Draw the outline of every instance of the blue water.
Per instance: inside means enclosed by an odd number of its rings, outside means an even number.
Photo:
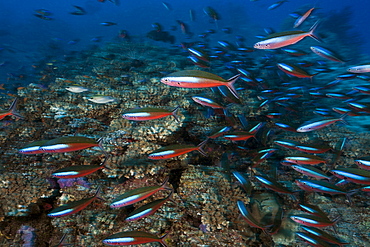
[[[108,1],[102,3],[95,0],[34,0],[30,1],[22,0],[2,0],[0,4],[1,13],[0,18],[0,47],[9,49],[0,51],[0,77],[1,83],[6,83],[6,78],[26,75],[29,83],[33,80],[32,74],[35,70],[32,66],[42,60],[62,59],[71,51],[79,51],[87,49],[94,45],[100,46],[117,38],[119,30],[125,30],[139,42],[150,41],[145,37],[147,32],[152,30],[152,23],[160,23],[165,31],[169,31],[172,25],[178,28],[170,33],[176,37],[176,45],[183,41],[192,41],[199,40],[197,35],[210,28],[217,29],[217,33],[212,37],[234,42],[236,34],[246,38],[246,45],[251,46],[258,40],[253,36],[264,34],[263,28],[270,27],[278,31],[285,31],[282,25],[289,18],[289,14],[298,10],[305,11],[312,7],[319,7],[312,16],[319,16],[324,20],[333,13],[337,13],[338,21],[348,20],[348,30],[342,30],[348,35],[342,35],[346,42],[356,42],[364,55],[370,55],[370,36],[367,27],[370,22],[370,4],[365,0],[352,1],[348,0],[304,1],[290,1],[273,10],[266,10],[276,0],[261,0],[257,1],[239,0],[219,1],[211,0],[165,1],[171,5],[171,10],[167,10],[160,0],[145,0],[127,1],[121,0],[118,6]],[[190,31],[195,34],[191,40],[181,33],[176,20],[180,20],[187,24]],[[215,23],[204,13],[203,8],[208,6],[214,8],[221,18]],[[43,20],[34,16],[36,9],[46,9],[52,12],[51,20]],[[76,10],[73,5],[81,6],[87,11],[86,15],[76,16],[69,13]],[[219,30],[224,27],[232,28],[232,33],[227,35]],[[113,26],[101,26],[99,23],[108,21],[118,23]],[[195,20],[191,22],[189,12],[191,8],[195,14]],[[102,36],[102,42],[92,42],[91,38]],[[78,40],[77,44],[71,44],[73,40]],[[309,29],[304,24],[301,29]],[[330,48],[330,43],[325,45]]]

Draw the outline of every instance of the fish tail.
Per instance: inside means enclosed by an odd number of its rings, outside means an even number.
[[[99,195],[101,191],[101,187],[100,185],[94,195],[94,197],[100,200],[104,201],[106,200],[101,197]]]
[[[168,190],[174,190],[172,188],[167,185],[168,181],[169,181],[169,177],[166,177],[163,183],[162,182],[161,188]]]
[[[106,164],[107,160],[111,157],[110,156],[106,156],[104,159],[104,160],[100,165],[104,167],[106,169],[111,170],[111,168],[107,167]]]
[[[348,116],[349,112],[346,113],[340,116],[339,120],[345,124],[348,125],[348,122],[344,119]]]
[[[171,189],[170,193],[167,197],[168,200],[178,205],[176,201],[173,200],[173,197],[174,189]]]
[[[180,121],[177,114],[180,106],[177,106],[172,112],[172,116],[174,117],[177,122],[181,122]]]
[[[202,142],[198,145],[198,149],[197,149],[202,155],[207,156],[207,155],[203,148],[206,143],[207,143],[208,139],[208,137],[206,140]]]
[[[160,242],[159,243],[164,247],[168,247],[166,243],[165,244],[165,239],[168,235],[170,232],[165,233],[163,236],[160,237]]]
[[[238,99],[239,99],[239,97],[234,86],[234,84],[236,81],[240,76],[240,74],[238,74],[232,77],[227,81],[227,85],[226,85],[234,96]]]
[[[67,233],[64,233],[57,246],[64,246],[62,244],[65,239],[67,235]]]
[[[336,225],[335,225],[342,217],[343,216],[339,216],[333,220],[333,224],[332,227],[336,235],[337,234],[338,234],[336,227]]]
[[[346,193],[346,196],[350,204],[351,206],[352,204],[351,196],[360,191],[359,189],[355,189],[353,190],[352,190]]]
[[[102,137],[98,139],[98,145],[101,150],[107,158],[108,160],[110,156],[110,154],[108,154],[105,150],[103,146],[103,137]]]
[[[322,42],[321,38],[319,37],[314,33],[316,29],[320,22],[320,20],[316,21],[310,29],[309,28],[308,35],[314,39],[319,42]]]
[[[17,118],[23,119],[24,117],[21,115],[16,111],[18,101],[18,97],[17,99],[16,97],[9,108],[9,113]]]

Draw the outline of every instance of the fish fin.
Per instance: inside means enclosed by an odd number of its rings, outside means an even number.
[[[236,81],[236,80],[242,75],[238,74],[232,77],[227,81],[227,85],[226,85],[230,90],[233,95],[238,99],[239,99],[239,97],[234,86],[234,84]]]
[[[13,116],[17,118],[23,119],[25,118],[16,111],[18,101],[18,97],[17,99],[16,97],[9,108],[9,113]]]
[[[263,122],[261,122],[259,123],[248,131],[250,134],[255,135],[258,131],[259,130],[264,126],[265,126],[265,123]]]
[[[169,187],[167,184],[169,180],[169,176],[168,178],[167,176],[161,186],[163,189],[169,190],[173,190],[173,188]]]
[[[106,200],[99,196],[99,194],[101,191],[101,187],[100,185],[94,195],[94,197],[95,197],[100,200],[105,201],[106,201]]]
[[[322,42],[323,42],[321,38],[319,37],[314,33],[316,29],[320,22],[320,20],[318,20],[318,22],[317,20],[309,30],[308,32],[309,36],[316,40],[317,41],[321,43]]]
[[[197,149],[202,155],[207,156],[206,152],[203,150],[203,146],[207,143],[208,139],[208,137],[206,140],[202,142],[198,145],[198,149]]]
[[[346,192],[346,196],[351,206],[352,204],[351,196],[360,191],[360,189],[355,189],[353,190],[352,190],[347,193]]]
[[[343,217],[341,215],[337,217],[333,220],[333,225],[332,226],[335,233],[336,234],[338,234],[335,224]]]
[[[159,243],[164,247],[168,247],[166,243],[165,244],[165,239],[168,235],[170,232],[165,233],[163,236],[160,237],[160,242]]]
[[[106,169],[111,170],[111,168],[107,167],[106,164],[107,160],[111,157],[110,156],[106,156],[104,159],[104,161],[99,165],[102,166]]]
[[[102,143],[103,145],[103,137],[102,137],[100,138],[99,138],[97,142],[98,142],[98,145],[101,150],[107,158],[108,160],[110,156],[111,155],[107,153],[103,147]]]
[[[349,112],[346,113],[340,116],[340,121],[347,125],[349,125],[349,123],[343,118],[346,118],[348,116]]]
[[[173,196],[174,190],[173,188],[170,193],[167,197],[169,201],[173,202],[174,204],[178,205],[176,201],[173,200]]]
[[[67,246],[67,244],[63,244],[63,242],[65,239],[67,235],[67,233],[64,233],[59,242],[57,245],[58,246]]]
[[[293,201],[297,201],[297,199],[295,195],[294,194],[290,194],[290,196]]]
[[[180,121],[177,114],[180,106],[177,106],[172,112],[172,116],[174,117],[177,122],[181,122]]]

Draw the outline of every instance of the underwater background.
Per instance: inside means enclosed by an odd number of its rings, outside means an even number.
[[[0,4],[0,224],[0,246],[106,246],[118,241],[120,245],[172,246],[370,246],[369,196],[370,174],[370,99],[370,35],[368,31],[370,5],[365,0],[287,1],[266,0],[198,1],[48,0],[18,1],[2,0]],[[256,44],[266,41],[276,42],[274,38],[283,38],[282,47],[266,49]]]

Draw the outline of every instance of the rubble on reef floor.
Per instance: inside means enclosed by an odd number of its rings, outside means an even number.
[[[173,144],[188,144],[197,145],[206,139],[208,134],[218,127],[235,124],[216,114],[208,117],[203,108],[192,102],[192,95],[211,91],[204,89],[192,89],[172,88],[159,82],[164,73],[193,68],[183,56],[169,50],[142,44],[126,43],[113,43],[83,58],[59,64],[50,77],[54,79],[45,90],[31,84],[18,90],[17,95],[20,99],[19,110],[25,118],[13,122],[0,130],[1,161],[0,188],[0,246],[26,246],[25,236],[31,236],[30,243],[40,247],[54,245],[66,234],[64,242],[76,246],[103,246],[101,241],[109,235],[122,231],[142,230],[158,236],[170,232],[166,240],[169,246],[303,246],[293,234],[299,228],[288,216],[297,211],[295,201],[288,195],[274,193],[263,188],[253,180],[254,189],[252,195],[247,195],[230,174],[230,169],[240,169],[248,173],[252,171],[248,168],[252,162],[246,150],[243,156],[228,159],[229,169],[222,165],[222,154],[227,153],[232,154],[238,145],[226,140],[208,140],[205,149],[207,157],[195,152],[166,160],[151,161],[147,158],[148,154],[161,147]],[[73,165],[100,164],[105,157],[97,148],[67,153],[24,155],[18,153],[18,149],[36,140],[48,140],[56,137],[73,135],[86,136],[97,140],[103,137],[103,147],[111,156],[105,165],[109,169],[102,169],[84,179],[62,184],[50,176],[54,170]],[[365,246],[370,240],[368,233],[369,223],[367,195],[360,193],[353,196],[351,206],[343,195],[329,196],[314,194],[306,196],[307,201],[322,208],[332,218],[341,216],[336,228],[338,236],[351,242],[352,246]],[[160,184],[168,176],[170,185],[174,190],[173,198],[153,215],[137,221],[125,222],[124,217],[133,210],[133,206],[117,209],[110,208],[109,203],[118,196],[131,189]],[[353,164],[355,158],[368,155],[369,150],[362,147],[369,145],[370,135],[352,131],[345,127],[333,125],[316,133],[314,137],[328,143],[333,148],[346,136],[348,140],[337,163],[342,166]],[[277,216],[277,211],[281,208],[284,212],[280,231],[271,236],[243,221],[237,206],[238,199],[251,207],[257,218],[270,220]],[[122,118],[122,112],[136,107],[159,107],[170,110],[180,106],[179,123],[171,115],[163,119],[141,122],[130,121]],[[45,215],[53,207],[85,198],[95,191],[100,185],[102,189],[100,196],[106,201],[96,200],[80,213],[64,217],[50,218]],[[227,109],[233,116],[244,114],[252,121],[258,122],[259,117],[264,108],[253,107],[259,103],[256,98],[250,96],[250,90],[244,90],[239,93],[244,105],[232,105]],[[284,166],[277,176],[295,191],[299,189],[293,182],[299,175]],[[302,142],[311,141],[312,135],[292,135],[288,132],[281,132],[280,137]],[[86,99],[95,95],[110,96],[116,100],[106,104],[94,103]],[[282,155],[280,154],[263,163],[257,168],[266,171],[270,170],[271,164],[281,161]],[[90,90],[79,94],[70,92],[64,88],[76,84]],[[139,203],[134,208],[167,195],[161,192]],[[10,97],[1,95],[1,102],[10,102]],[[326,156],[331,161],[336,160],[335,152]],[[323,169],[329,168],[330,163],[322,165]],[[289,150],[284,150],[285,154],[294,153]],[[267,126],[272,127],[272,123],[268,121]]]

